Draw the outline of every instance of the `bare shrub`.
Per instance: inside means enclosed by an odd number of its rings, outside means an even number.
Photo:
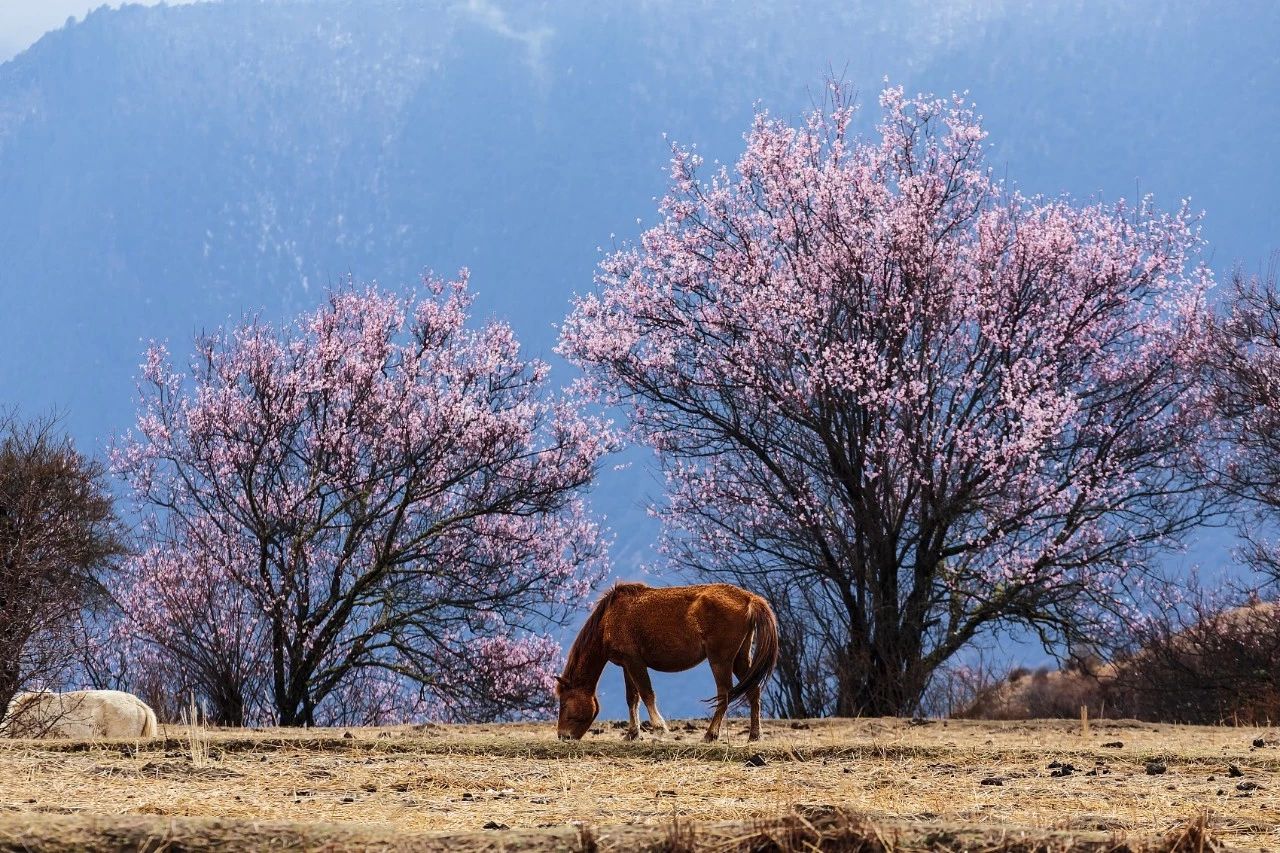
[[[1142,719],[1205,724],[1225,723],[1266,724],[1280,719],[1280,603],[1255,600],[1240,606],[1220,610],[1198,601],[1180,624],[1172,617],[1148,629],[1140,651],[1121,663],[1120,676],[1110,688],[1114,702],[1131,716]]]
[[[11,412],[0,412],[0,707],[7,707],[12,697],[26,685],[52,686],[77,662],[88,612],[105,598],[102,583],[125,549],[112,499],[105,484],[103,466],[79,453],[60,431],[57,418],[49,416],[24,422]]]
[[[1280,603],[1255,600],[1241,606],[1220,608],[1199,599],[1179,612],[1171,611],[1139,629],[1133,651],[1108,664],[1092,660],[1074,661],[1061,670],[1014,670],[1005,680],[981,691],[955,716],[982,719],[1074,718],[1085,705],[1091,717],[1128,717],[1142,720],[1199,724],[1269,724],[1280,719]]]

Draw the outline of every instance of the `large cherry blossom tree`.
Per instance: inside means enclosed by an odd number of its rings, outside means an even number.
[[[243,694],[256,683],[267,685],[271,716],[284,725],[353,719],[352,700],[381,722],[390,710],[452,718],[511,716],[544,708],[559,648],[543,632],[577,606],[603,571],[603,540],[581,497],[613,439],[607,425],[584,417],[574,403],[548,393],[546,364],[522,359],[512,329],[500,322],[468,327],[470,299],[465,274],[453,284],[434,279],[407,296],[351,287],[331,293],[326,305],[283,328],[254,320],[199,338],[188,371],[173,368],[164,346],[152,345],[143,367],[138,427],[115,447],[112,465],[129,481],[144,513],[147,544],[125,568],[130,582],[118,595],[130,613],[125,627],[188,677],[225,717],[242,716],[255,698]]]
[[[795,660],[782,662],[775,703],[792,714],[893,714],[911,711],[936,668],[975,638],[1015,626],[1039,632],[1045,642],[1096,641],[1106,622],[1124,618],[1155,549],[1170,544],[1207,511],[1201,490],[1183,474],[1187,455],[1200,439],[1199,395],[1190,367],[1210,276],[1196,260],[1200,240],[1190,211],[1158,212],[1149,201],[1082,204],[1022,195],[994,179],[983,158],[985,132],[966,99],[907,98],[899,87],[885,90],[874,137],[857,137],[848,98],[835,86],[828,103],[796,126],[759,113],[736,166],[702,177],[697,153],[676,147],[659,223],[601,262],[595,291],[579,298],[563,329],[560,352],[583,367],[600,398],[628,410],[635,433],[657,451],[668,484],[665,548],[675,564],[750,585],[772,596]]]

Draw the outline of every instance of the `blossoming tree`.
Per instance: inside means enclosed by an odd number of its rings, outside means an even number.
[[[326,305],[282,329],[256,321],[200,338],[186,374],[172,367],[164,347],[153,344],[144,364],[138,425],[113,451],[113,465],[130,483],[146,515],[150,543],[125,567],[132,584],[121,592],[132,632],[178,664],[199,673],[191,679],[208,693],[212,682],[243,691],[259,671],[269,690],[273,717],[284,725],[351,718],[345,700],[367,698],[378,721],[389,707],[455,718],[509,716],[540,708],[547,702],[558,646],[540,632],[579,603],[603,570],[603,540],[581,499],[612,439],[607,425],[583,417],[572,403],[547,394],[545,364],[522,360],[511,328],[495,321],[475,330],[467,326],[470,298],[465,275],[452,284],[432,279],[410,296],[349,288],[331,293]],[[232,717],[246,697],[232,697],[225,703]]]
[[[578,298],[561,334],[560,352],[584,367],[597,394],[629,411],[635,434],[656,449],[666,474],[665,547],[675,564],[746,583],[772,596],[793,655],[821,658],[783,661],[774,703],[790,714],[891,714],[911,711],[936,668],[976,637],[1018,624],[1053,640],[1096,639],[1100,619],[1121,617],[1151,552],[1194,524],[1206,507],[1181,466],[1201,431],[1190,361],[1210,275],[1194,262],[1199,241],[1189,212],[1159,213],[1148,202],[1081,205],[1020,195],[993,178],[983,163],[984,130],[965,99],[906,98],[899,87],[884,91],[876,136],[864,140],[850,130],[855,112],[837,86],[829,102],[797,127],[759,113],[735,168],[700,178],[697,154],[677,147],[659,223],[601,262],[595,292]]]

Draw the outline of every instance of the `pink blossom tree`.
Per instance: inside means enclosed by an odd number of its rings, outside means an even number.
[[[113,450],[113,467],[128,479],[147,519],[148,545],[127,567],[132,586],[122,592],[132,631],[166,655],[201,673],[194,682],[247,685],[261,672],[274,718],[284,726],[386,714],[388,696],[416,697],[412,710],[453,718],[513,716],[546,706],[559,649],[541,633],[579,604],[603,570],[604,542],[581,497],[613,439],[606,424],[584,417],[572,402],[547,393],[547,365],[521,359],[512,329],[498,322],[471,329],[466,274],[452,284],[433,279],[407,297],[354,287],[331,293],[326,305],[283,329],[256,321],[200,338],[186,374],[174,369],[163,346],[152,345],[143,367],[138,427]],[[370,702],[352,711],[362,693]]]
[[[792,634],[788,647],[822,660],[783,661],[779,673],[821,673],[820,684],[780,684],[774,698],[791,714],[894,714],[912,711],[936,669],[974,638],[1017,625],[1039,632],[1045,641],[1097,639],[1102,621],[1125,617],[1150,556],[1203,517],[1206,499],[1183,472],[1203,429],[1191,360],[1210,275],[1194,260],[1200,244],[1190,212],[1159,213],[1144,199],[1135,206],[1025,197],[994,179],[983,163],[984,130],[965,99],[906,98],[899,87],[885,90],[875,137],[857,138],[847,97],[834,85],[830,102],[795,126],[759,113],[735,168],[699,177],[700,156],[676,147],[659,223],[601,262],[595,292],[578,298],[561,334],[560,352],[583,367],[597,395],[628,410],[635,434],[656,450],[666,475],[665,548],[674,564],[766,590]]]

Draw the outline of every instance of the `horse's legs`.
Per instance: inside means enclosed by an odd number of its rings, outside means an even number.
[[[670,732],[667,724],[657,709],[656,698],[647,669],[643,664],[630,664],[625,667],[626,671],[637,687],[641,698],[645,703],[651,724],[656,732],[659,728],[665,733]]]
[[[733,669],[733,662],[726,658],[708,658],[716,682],[717,690],[717,704],[708,729],[704,737],[704,741],[712,742],[718,739],[721,724],[728,708],[728,694],[732,685]]]
[[[625,735],[627,740],[633,740],[639,737],[639,716],[638,712],[639,700],[639,691],[629,671],[625,668],[623,669],[626,692],[626,698],[629,714],[629,725]]]
[[[761,732],[760,721],[761,687],[757,687],[748,692],[748,697],[750,708],[750,725],[748,741],[756,741],[760,739]],[[748,671],[750,665],[749,642],[744,643],[734,661],[734,674],[740,682]]]

